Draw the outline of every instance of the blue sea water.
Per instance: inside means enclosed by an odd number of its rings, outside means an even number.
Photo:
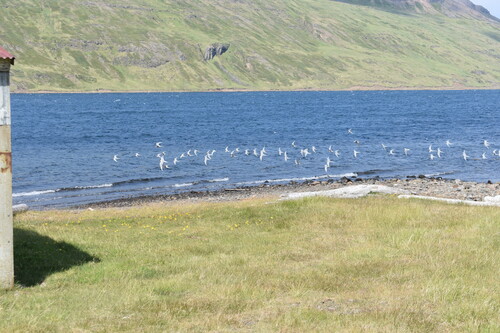
[[[70,94],[16,94],[12,96],[13,174],[13,199],[15,204],[25,203],[34,208],[64,207],[93,202],[138,196],[261,184],[265,182],[284,183],[295,180],[338,178],[343,176],[374,177],[403,177],[423,174],[483,182],[500,182],[500,157],[494,149],[500,149],[500,90],[480,90],[476,91],[369,91],[339,92],[253,92]],[[164,152],[170,169],[160,170],[158,154]],[[314,145],[318,151],[303,158],[299,150],[307,148],[311,153]],[[209,150],[216,150],[211,160],[204,164],[204,155]],[[253,155],[254,148],[259,155],[264,146],[267,152],[262,159]],[[289,162],[277,154],[279,148],[290,156]],[[323,169],[328,156],[333,161],[329,170]],[[428,153],[430,144],[433,150],[442,149],[441,159],[435,152]],[[329,146],[341,153],[339,157],[328,151]],[[471,157],[466,161],[462,156],[464,150]],[[155,142],[162,142],[162,148],[155,148]],[[453,142],[450,148],[445,144],[446,140]],[[410,149],[407,157],[403,152],[404,148]],[[354,157],[353,150],[359,151],[358,158]],[[484,139],[492,144],[485,148]],[[175,156],[180,161],[173,166]],[[183,152],[187,157],[178,158]],[[245,156],[246,148],[251,154]],[[388,154],[392,148],[395,155]]]

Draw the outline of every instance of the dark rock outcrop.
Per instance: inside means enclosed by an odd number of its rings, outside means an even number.
[[[230,44],[215,43],[211,45],[205,50],[205,51],[203,59],[205,61],[212,60],[215,56],[219,56],[226,52],[229,48]]]

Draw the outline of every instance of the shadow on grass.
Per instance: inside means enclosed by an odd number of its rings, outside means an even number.
[[[41,235],[33,231],[16,228],[14,228],[14,262],[15,282],[23,286],[28,287],[34,286],[42,283],[46,277],[53,273],[65,271],[72,267],[81,265],[90,262],[100,262],[99,258],[94,257],[70,244],[65,242],[58,242],[46,236]]]

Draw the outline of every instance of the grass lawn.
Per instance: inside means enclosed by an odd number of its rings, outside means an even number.
[[[107,210],[27,212],[15,217],[16,289],[0,293],[0,332],[111,332],[115,331],[144,332],[180,331],[201,332],[270,331],[293,332],[366,332],[475,332],[498,332],[500,328],[500,267],[499,263],[500,209],[492,207],[473,207],[432,202],[402,200],[385,196],[374,196],[361,199],[343,199],[313,198],[296,201],[276,202],[273,198],[224,203],[177,203]]]

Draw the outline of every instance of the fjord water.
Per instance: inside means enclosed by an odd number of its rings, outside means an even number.
[[[500,157],[492,153],[500,147],[500,90],[471,91],[364,91],[342,92],[224,92],[202,93],[119,93],[97,94],[16,94],[12,96],[13,178],[14,204],[25,203],[34,208],[62,207],[135,196],[173,193],[269,183],[283,183],[295,180],[339,178],[345,175],[363,177],[407,177],[421,174],[476,181],[500,181]],[[160,171],[157,154],[164,152],[170,168]],[[440,158],[430,159],[429,145],[443,151]],[[302,159],[300,149],[312,150],[313,145],[318,151]],[[252,154],[254,147],[259,155],[264,146],[267,152],[262,161]],[[278,153],[278,147],[289,154],[290,159],[287,163]],[[216,149],[211,160],[204,164],[205,152]],[[330,145],[341,153],[339,158],[327,150]],[[326,173],[324,167],[327,156],[333,161]],[[174,167],[172,160],[182,154],[186,155]],[[200,151],[197,156],[187,156],[187,152],[196,150]],[[464,149],[470,157],[466,162],[462,156]],[[354,159],[353,150],[359,151],[359,156]],[[155,143],[160,141],[163,148],[156,148]],[[226,146],[230,152],[239,147],[239,152],[227,153]],[[485,147],[483,140],[490,142],[491,147]],[[453,144],[447,148],[445,141],[450,140]],[[410,149],[407,157],[403,152],[404,148]],[[251,155],[245,155],[245,149],[250,149]],[[113,159],[114,154],[120,158],[116,163]],[[395,155],[388,154],[393,148]],[[297,148],[291,147],[294,140]]]

